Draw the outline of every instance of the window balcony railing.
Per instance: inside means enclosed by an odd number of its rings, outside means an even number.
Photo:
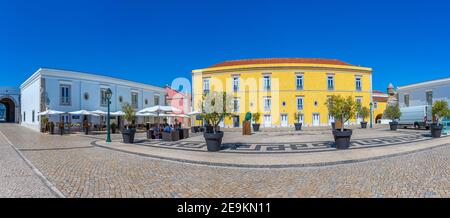
[[[335,90],[334,89],[334,86],[328,86],[328,90],[331,91]]]
[[[71,105],[71,98],[69,97],[61,97],[60,100],[60,105]]]

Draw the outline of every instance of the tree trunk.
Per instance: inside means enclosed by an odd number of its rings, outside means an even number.
[[[341,118],[341,132],[345,131],[344,130],[344,120],[345,119]]]

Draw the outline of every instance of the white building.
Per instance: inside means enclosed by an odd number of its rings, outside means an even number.
[[[66,112],[82,110],[92,111],[96,110],[107,111],[107,101],[104,94],[109,87],[112,91],[111,112],[120,111],[123,103],[128,103],[134,106],[138,110],[156,105],[164,105],[166,92],[164,88],[120,79],[110,77],[70,71],[62,70],[41,68],[29,78],[20,86],[21,98],[21,124],[32,129],[39,130],[40,123],[38,113],[48,109]],[[81,123],[83,119],[87,119],[83,116],[75,116],[63,115],[63,119],[67,122],[69,120],[73,123]]]
[[[398,97],[399,106],[402,107],[416,106],[427,105],[432,105],[434,101],[439,100],[445,100],[450,103],[450,78],[444,78],[446,79],[441,79],[429,81],[398,87],[397,91]]]

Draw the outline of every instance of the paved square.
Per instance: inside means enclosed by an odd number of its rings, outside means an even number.
[[[1,124],[0,130],[29,161],[66,197],[450,197],[450,147],[449,143],[440,147],[411,154],[371,161],[320,167],[308,167],[268,169],[211,166],[183,163],[152,158],[92,146],[91,142],[101,137],[43,135],[13,124]],[[4,174],[22,174],[21,168],[8,171],[12,164],[27,170],[27,165],[20,165],[5,159],[2,163],[1,180],[2,184],[10,184],[10,189],[2,189],[0,193],[13,197],[26,196],[30,193],[41,197],[54,196],[50,190],[37,179],[33,181],[4,180]],[[13,150],[1,149],[2,158],[12,154]],[[28,193],[17,193],[17,189],[22,186],[34,188],[22,190]],[[120,135],[114,135],[113,141],[120,140]],[[25,175],[34,175],[28,171]]]

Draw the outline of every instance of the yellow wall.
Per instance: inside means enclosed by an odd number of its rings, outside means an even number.
[[[377,115],[381,114],[382,115],[387,106],[387,102],[377,102],[377,108],[374,108],[374,113],[373,111],[374,120],[377,116]]]
[[[352,96],[353,98],[362,97],[363,102],[363,106],[370,107],[372,85],[371,72],[370,68],[347,66],[327,66],[321,65],[295,66],[291,66],[287,69],[279,64],[273,64],[262,69],[258,66],[253,65],[203,69],[193,71],[193,101],[194,110],[200,110],[198,106],[203,92],[203,78],[210,78],[210,91],[226,91],[240,98],[240,122],[242,122],[247,111],[256,112],[260,112],[261,116],[260,123],[263,124],[263,114],[272,114],[272,126],[280,126],[280,116],[283,112],[288,114],[288,123],[291,127],[294,123],[294,114],[297,110],[296,96],[304,96],[304,120],[303,125],[312,126],[312,113],[320,113],[320,125],[328,125],[328,111],[325,103],[328,97],[332,95]],[[271,92],[267,92],[263,91],[263,75],[270,72],[272,85]],[[263,111],[263,96],[272,96],[272,111],[268,113]],[[303,72],[304,90],[296,90],[296,76],[298,72]],[[240,92],[234,93],[232,89],[232,78],[237,75],[240,77]],[[334,75],[334,91],[328,91],[327,86],[327,77],[330,73]],[[362,80],[362,91],[356,91],[355,78],[358,74]],[[225,118],[225,126],[232,126],[232,119]],[[282,101],[286,102],[286,106],[282,106]],[[317,106],[313,105],[316,100]]]

